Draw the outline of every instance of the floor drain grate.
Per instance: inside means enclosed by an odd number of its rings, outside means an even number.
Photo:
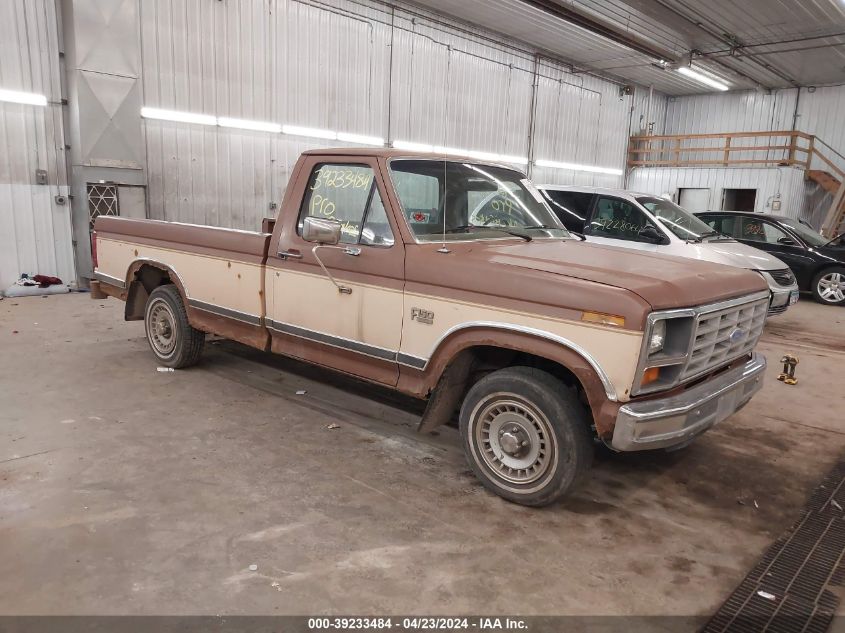
[[[841,586],[845,580],[845,458],[827,476],[814,492],[796,524],[777,540],[703,629],[701,633],[822,633],[829,628],[839,599],[829,590],[828,586]]]

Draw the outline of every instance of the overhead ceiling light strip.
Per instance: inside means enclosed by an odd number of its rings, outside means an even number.
[[[396,140],[392,144],[395,149],[428,153],[442,154],[452,156],[462,156],[484,161],[496,162],[514,164],[527,165],[528,161],[527,157],[523,157],[511,155],[505,155],[466,149],[432,145],[421,143]]]
[[[535,166],[542,167],[576,171],[580,171],[618,176],[623,175],[624,171],[620,169],[563,162],[544,160],[535,160]]]
[[[145,118],[204,125],[217,125],[217,117],[209,115],[147,107],[141,107],[141,116]]]
[[[677,72],[695,81],[720,91],[725,91],[729,90],[729,86],[702,73],[698,72],[687,66],[682,66],[677,68]]]
[[[282,133],[282,125],[276,123],[259,121],[247,120],[224,117],[218,117],[217,121],[219,126],[223,127],[275,133]]]
[[[48,104],[47,97],[41,94],[10,90],[4,89],[0,89],[0,101],[14,103],[41,106],[45,106]]]

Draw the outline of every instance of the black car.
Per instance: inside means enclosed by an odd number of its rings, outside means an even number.
[[[784,261],[794,272],[800,289],[812,292],[815,299],[821,303],[829,305],[845,305],[845,240],[842,235],[830,241],[803,223],[787,217],[749,212],[719,211],[708,211],[695,214],[718,232],[734,238],[741,242],[765,251]]]

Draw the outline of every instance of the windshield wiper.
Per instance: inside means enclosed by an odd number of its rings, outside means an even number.
[[[482,228],[486,230],[493,230],[509,234],[510,235],[521,238],[528,242],[532,241],[534,239],[529,235],[523,233],[503,228],[486,226]]]
[[[447,229],[445,233],[449,234],[450,233],[465,232],[470,233],[472,229],[477,229],[502,232],[517,237],[521,238],[528,242],[532,241],[534,239],[527,234],[509,230],[505,228],[493,226],[484,226],[468,224],[469,225],[461,225]],[[525,227],[529,229],[533,227]]]
[[[444,231],[446,233],[469,232],[470,229],[475,228],[475,225],[467,224],[465,225],[461,225],[454,227],[448,229]]]
[[[704,238],[720,235],[719,231],[711,231],[699,235],[691,240],[692,241],[698,243],[702,242]]]

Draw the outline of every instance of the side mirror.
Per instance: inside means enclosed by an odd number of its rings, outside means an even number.
[[[655,244],[660,244],[664,243],[664,236],[652,225],[646,225],[638,231],[638,237],[643,241]]]
[[[302,230],[302,238],[306,241],[311,242],[315,242],[322,245],[335,245],[340,242],[341,234],[341,223],[336,220],[326,218],[306,217],[304,220]]]
[[[796,242],[792,239],[788,237],[782,237],[777,240],[779,244],[792,246],[796,245]]]

